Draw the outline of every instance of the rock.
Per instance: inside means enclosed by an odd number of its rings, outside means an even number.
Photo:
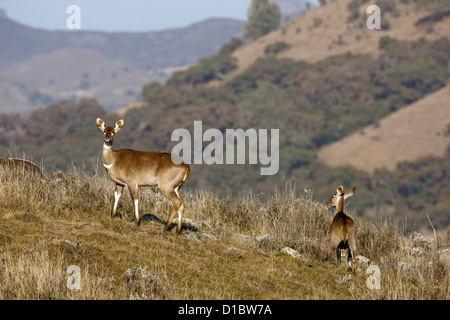
[[[135,295],[131,293],[129,299],[132,300],[149,300],[149,297],[144,294],[138,295],[140,294],[137,294]]]
[[[255,239],[258,243],[261,252],[264,252],[261,250],[272,250],[276,249],[275,246],[276,246],[275,239],[272,235],[268,234],[264,234],[255,238]]]
[[[154,222],[162,224],[164,224],[158,217],[152,214],[147,214],[143,216],[140,219],[140,221],[147,221]]]
[[[184,233],[185,237],[194,241],[198,243],[203,245],[203,243],[196,234],[192,232],[187,232],[189,233]]]
[[[235,247],[231,247],[228,249],[228,253],[237,258],[242,258],[246,252],[245,250],[242,250]]]
[[[274,237],[271,235],[269,234],[265,234],[261,236],[255,238],[258,242],[262,243],[263,242],[269,242],[274,240]]]
[[[131,280],[140,279],[154,281],[160,281],[159,277],[148,271],[147,272],[147,267],[141,268],[142,267],[139,267],[135,268],[129,268],[123,273],[122,278],[125,282],[127,282]]]
[[[422,257],[424,253],[423,250],[424,252],[423,248],[419,247],[413,247],[411,250],[411,255],[415,257]]]
[[[361,255],[357,255],[355,259],[356,259],[358,268],[359,270],[361,267],[361,270],[366,269],[370,264],[370,260],[366,257]]]
[[[69,244],[75,247],[76,248],[77,248],[79,244],[75,241],[70,239],[64,238],[56,238],[51,241],[54,243],[62,243],[64,242]]]
[[[281,253],[284,253],[295,258],[301,259],[302,257],[302,255],[300,253],[293,249],[288,247],[286,247],[281,250]]]
[[[198,236],[203,239],[212,240],[218,240],[216,239],[218,238],[213,235],[206,233],[199,233]]]
[[[432,250],[433,240],[429,240],[425,239],[423,235],[420,233],[415,231],[410,234],[409,240],[411,247],[416,248],[416,252],[414,253],[417,253],[417,248],[423,248],[423,252],[428,252]]]
[[[167,291],[166,284],[159,276],[147,270],[147,267],[142,268],[138,267],[136,268],[128,268],[122,275],[122,281],[130,293],[130,299],[135,299],[137,300],[153,298],[152,299],[158,298],[161,299],[165,299],[167,295]]]
[[[185,229],[191,231],[197,232],[199,229],[199,224],[196,222],[188,218],[183,218],[182,221],[182,229]],[[178,223],[178,217],[177,217],[172,220],[172,224],[170,225],[177,225]]]
[[[336,283],[341,284],[345,284],[352,279],[352,276],[351,275],[347,275],[338,279],[336,279]]]
[[[450,248],[446,248],[438,250],[438,253],[441,260],[450,265]]]

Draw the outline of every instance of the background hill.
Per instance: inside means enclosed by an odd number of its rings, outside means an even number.
[[[234,36],[240,36],[243,32],[243,21],[228,19],[211,19],[194,24],[185,28],[154,32],[131,33],[121,32],[115,33],[82,31],[49,31],[31,28],[11,20],[4,14],[0,19],[0,88],[0,112],[25,111],[67,98],[97,97],[107,109],[113,109],[135,100],[140,89],[144,84],[152,80],[163,81],[177,68],[193,64],[199,59],[216,53],[222,45]]]
[[[165,75],[126,66],[117,60],[109,59],[99,53],[89,50],[64,48],[44,55],[38,55],[0,72],[0,87],[2,91],[1,108],[2,113],[15,112],[24,112],[29,111],[38,106],[44,106],[62,99],[71,99],[76,100],[96,97],[107,108],[123,105],[139,96],[139,89],[143,84],[156,79]]]
[[[426,155],[445,157],[450,141],[450,137],[447,133],[450,117],[449,107],[450,97],[450,86],[446,87],[426,96],[422,99],[382,119],[375,124],[367,127],[321,149],[318,154],[318,158],[328,165],[333,166],[351,165],[361,170],[372,172],[376,169],[386,168],[394,171],[399,163],[406,161],[415,161]]]
[[[259,57],[264,56],[267,47],[278,42],[285,42],[288,46],[276,56],[280,58],[289,58],[298,61],[316,62],[331,56],[343,54],[348,52],[354,54],[370,54],[375,57],[380,53],[379,42],[381,37],[387,36],[402,40],[416,40],[420,38],[435,40],[441,37],[447,37],[450,26],[448,1],[377,1],[373,3],[380,6],[382,14],[381,31],[367,29],[366,22],[368,15],[365,11],[370,2],[363,0],[339,0],[330,2],[313,10],[304,12],[300,18],[293,20],[282,28],[256,41],[237,49],[233,54],[237,61],[237,67],[228,77],[233,77],[250,67]],[[435,17],[433,20],[425,18]]]

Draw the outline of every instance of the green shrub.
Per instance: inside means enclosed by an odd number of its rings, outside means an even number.
[[[166,83],[170,86],[178,86],[186,84],[189,84],[194,86],[207,83],[213,80],[220,80],[223,76],[237,67],[237,62],[236,58],[223,54],[218,55],[200,60],[198,64],[185,71],[176,72]]]
[[[272,44],[267,45],[265,49],[265,54],[268,55],[274,55],[274,56],[292,47],[284,41],[279,41]]]

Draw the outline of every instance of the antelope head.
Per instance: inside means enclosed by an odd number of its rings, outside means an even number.
[[[98,127],[104,134],[104,142],[107,147],[111,147],[113,143],[114,135],[122,128],[124,124],[124,120],[123,119],[116,122],[115,127],[106,127],[105,123],[102,119],[98,118],[97,118],[96,122]]]
[[[329,207],[335,207],[341,210],[337,212],[343,212],[344,204],[344,200],[351,196],[355,193],[356,187],[354,187],[346,192],[344,194],[344,190],[343,186],[339,186],[336,191],[337,192],[333,194],[331,198],[326,204]]]

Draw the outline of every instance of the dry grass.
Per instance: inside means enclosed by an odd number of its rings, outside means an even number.
[[[325,206],[304,195],[298,196],[294,188],[288,186],[283,190],[276,190],[273,196],[244,192],[237,198],[214,194],[205,189],[192,191],[187,189],[182,191],[186,206],[185,217],[197,223],[197,231],[184,230],[184,235],[177,236],[174,232],[163,232],[163,224],[143,221],[139,228],[134,225],[130,196],[125,193],[118,209],[125,215],[123,220],[108,218],[113,201],[113,185],[103,171],[89,176],[82,168],[71,173],[56,173],[52,180],[44,181],[0,171],[0,299],[450,299],[449,266],[440,258],[434,245],[418,237],[403,237],[397,225],[384,219],[374,225],[356,218],[359,254],[366,256],[381,269],[381,290],[369,290],[366,285],[367,276],[363,267],[357,275],[352,275],[343,267],[338,267],[328,246],[331,217]],[[140,214],[154,214],[164,222],[172,207],[157,189],[142,189],[140,205]],[[81,271],[81,290],[70,290],[67,286],[67,266],[77,265]],[[280,252],[286,245],[303,254],[301,260]],[[60,239],[76,240],[78,247],[66,242]]]

